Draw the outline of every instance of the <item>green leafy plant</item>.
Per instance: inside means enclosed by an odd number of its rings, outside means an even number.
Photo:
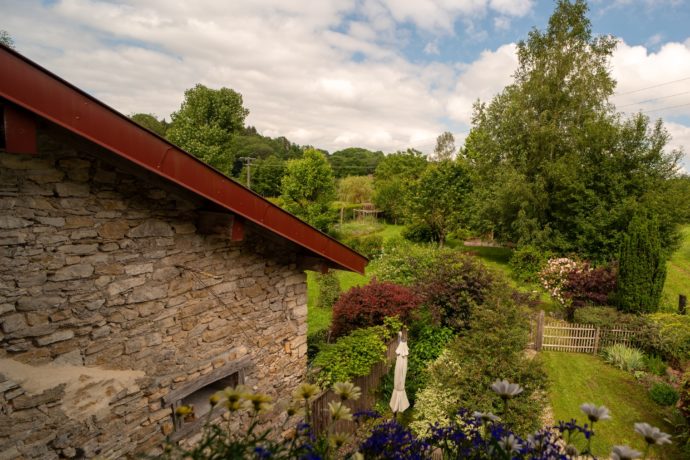
[[[679,393],[671,386],[665,383],[655,383],[650,389],[649,394],[653,401],[662,406],[670,406],[675,405],[679,398]]]
[[[550,256],[550,253],[531,245],[523,245],[514,250],[509,261],[509,265],[512,271],[512,276],[517,280],[523,282],[539,282],[538,274],[543,269]]]
[[[318,292],[317,307],[322,308],[331,308],[340,294],[340,285],[337,277],[333,271],[321,274],[317,272],[316,279],[318,287]]]
[[[380,235],[364,235],[366,236],[355,237],[351,237],[344,239],[344,243],[353,249],[370,259],[374,259],[380,256],[383,250],[383,237]]]
[[[327,386],[339,381],[350,380],[354,377],[368,375],[373,365],[383,360],[387,349],[387,343],[393,335],[401,328],[400,320],[388,318],[384,325],[358,329],[354,330],[349,334],[338,339],[335,343],[322,345],[321,349],[313,361],[313,366],[320,369],[315,379],[323,386]]]
[[[666,373],[667,366],[663,359],[655,354],[653,355],[645,355],[645,367],[648,372],[655,375],[660,376],[664,376]]]
[[[644,355],[640,350],[621,344],[616,344],[603,348],[603,355],[606,362],[623,370],[631,372],[644,369],[645,365]]]
[[[415,408],[416,419],[411,425],[417,433],[425,433],[430,423],[450,421],[458,408],[464,406],[483,412],[492,412],[500,415],[505,423],[519,433],[526,433],[536,428],[540,422],[533,414],[540,413],[544,403],[542,391],[547,383],[542,364],[537,360],[530,360],[524,356],[528,330],[527,318],[520,309],[510,298],[510,290],[506,286],[494,288],[484,303],[473,310],[468,329],[463,331],[449,343],[440,356],[427,367],[428,380],[424,388],[417,392]],[[498,379],[507,379],[524,387],[524,392],[512,400],[510,414],[501,414],[504,404],[499,395],[484,391]]]
[[[656,350],[664,357],[670,360],[676,365],[682,365],[685,361],[690,360],[690,316],[682,315],[671,313],[656,313],[647,316],[653,329],[652,347]]]

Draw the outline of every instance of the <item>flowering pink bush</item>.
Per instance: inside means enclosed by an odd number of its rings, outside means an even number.
[[[577,270],[582,270],[583,263],[572,259],[563,257],[564,258],[557,258],[549,259],[545,268],[539,274],[539,279],[543,287],[548,291],[550,295],[564,306],[570,300],[566,293],[566,288],[569,274]]]

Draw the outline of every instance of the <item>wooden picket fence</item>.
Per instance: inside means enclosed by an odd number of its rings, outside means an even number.
[[[536,319],[532,321],[531,336],[531,346],[537,350],[547,350],[582,353],[590,353],[595,354],[603,348],[615,344],[623,344],[629,346],[639,345],[637,341],[640,331],[622,328],[601,328],[591,324],[579,324],[549,319],[545,319],[544,311],[541,311]]]
[[[351,382],[361,388],[361,395],[359,399],[355,401],[348,401],[346,404],[351,410],[353,414],[359,411],[372,410],[376,402],[376,397],[374,393],[377,389],[382,379],[389,371],[396,357],[395,351],[398,344],[397,337],[388,344],[385,360],[375,364],[368,375],[354,378]],[[332,390],[328,389],[320,393],[311,403],[312,423],[312,427],[315,433],[323,433],[329,425],[330,421],[330,413],[328,407],[328,403],[334,401],[339,400],[338,396],[334,394]],[[352,434],[356,431],[356,423],[348,421],[336,421],[334,429],[338,432]]]

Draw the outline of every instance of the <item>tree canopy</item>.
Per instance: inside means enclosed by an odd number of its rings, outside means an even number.
[[[667,181],[675,175],[679,152],[665,152],[669,137],[661,122],[652,123],[643,113],[623,120],[608,100],[616,85],[609,73],[609,61],[617,41],[609,36],[594,36],[586,14],[588,9],[584,1],[559,0],[545,31],[532,30],[526,40],[518,44],[518,66],[513,82],[488,104],[476,103],[473,118],[473,126],[462,152],[471,166],[476,185],[474,194],[475,224],[482,231],[494,231],[499,238],[523,244],[528,243],[560,253],[575,252],[585,257],[600,260],[615,258],[622,237],[633,214],[646,203],[655,190],[664,189]],[[670,222],[661,229],[661,240],[671,244],[674,226]]]
[[[324,155],[314,149],[305,149],[303,158],[290,160],[286,163],[286,172],[282,179],[281,188],[281,200],[284,208],[298,217],[322,231],[326,231],[335,217],[330,210],[330,205],[335,197],[335,183],[332,169]]]
[[[398,152],[387,155],[379,162],[374,175],[374,183],[375,189],[374,202],[379,209],[383,210],[388,218],[397,221],[404,218],[406,209],[405,198],[409,185],[418,179],[427,167],[427,159],[420,151],[409,149],[404,152]]]
[[[138,124],[163,137],[165,137],[167,129],[169,125],[165,120],[166,119],[160,120],[153,114],[141,113],[136,113],[129,116],[129,118],[136,122]]]
[[[171,115],[172,120],[166,134],[168,139],[226,174],[231,175],[235,159],[231,153],[230,143],[234,135],[241,132],[244,127],[244,121],[249,111],[243,107],[242,95],[229,88],[211,89],[198,83],[194,88],[186,90],[183,102],[179,110]]]
[[[373,174],[378,164],[384,157],[383,152],[379,151],[373,152],[363,148],[352,147],[337,151],[330,155],[328,159],[334,171],[335,177],[340,178],[351,176],[363,176]]]
[[[455,139],[452,133],[446,131],[437,137],[436,144],[432,158],[434,161],[438,161],[451,160],[456,152]]]

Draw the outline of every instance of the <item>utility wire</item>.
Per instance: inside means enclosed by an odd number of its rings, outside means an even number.
[[[685,91],[683,92],[677,93],[666,96],[648,99],[635,102],[618,106],[616,107],[621,108],[626,107],[634,105],[647,103],[678,96],[688,94],[690,93],[690,91]]]
[[[621,93],[616,93],[613,95],[617,96],[636,93],[639,92],[646,90],[668,85],[679,82],[683,81],[690,80],[690,76],[688,77],[687,77],[675,80],[669,81],[654,85],[641,88],[634,90]]]

